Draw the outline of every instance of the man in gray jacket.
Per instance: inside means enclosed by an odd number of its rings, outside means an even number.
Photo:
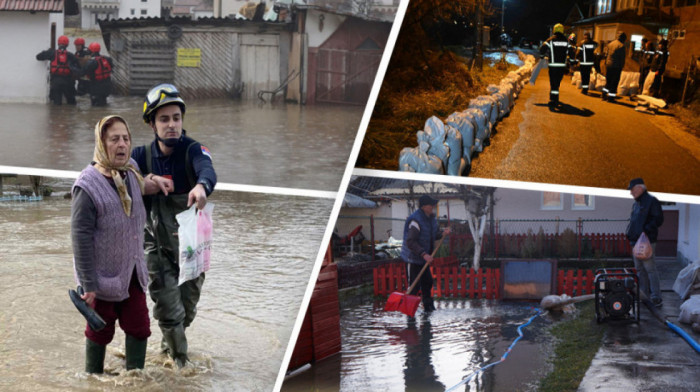
[[[624,43],[625,43],[627,37],[624,32],[619,32],[617,39],[609,43],[605,49],[606,67],[606,85],[603,90],[602,95],[602,99],[605,101],[614,102],[621,74],[625,64],[625,56],[626,56]]]

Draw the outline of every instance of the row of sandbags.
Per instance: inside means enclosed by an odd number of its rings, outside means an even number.
[[[617,96],[629,96],[636,95],[639,91],[640,88],[639,83],[640,72],[633,72],[623,71],[620,76],[620,80],[617,91]],[[596,72],[594,68],[592,68],[589,86],[589,90],[595,90],[601,92],[605,86],[606,82],[606,76]],[[572,78],[572,84],[581,89],[582,82],[581,81],[581,74],[577,70]]]
[[[680,297],[683,302],[680,307],[680,312],[677,320],[682,323],[690,324],[694,332],[700,333],[700,259],[689,265],[680,271],[673,285],[673,289]]]
[[[490,136],[497,122],[509,114],[519,93],[527,82],[536,62],[535,56],[518,53],[524,64],[517,71],[512,71],[497,85],[492,84],[487,87],[489,94],[476,97],[470,101],[467,110],[451,113],[444,122],[434,115],[425,122],[424,129],[416,133],[418,146],[405,148],[400,152],[399,165],[400,171],[434,174],[465,175],[471,166],[471,161],[475,152],[481,152],[489,143]]]

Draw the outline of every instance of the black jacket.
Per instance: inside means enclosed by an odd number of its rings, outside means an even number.
[[[539,48],[540,55],[549,58],[549,67],[565,67],[567,59],[575,57],[573,51],[566,37],[560,33],[557,33],[546,40]]]
[[[629,223],[626,234],[628,239],[633,243],[637,242],[643,231],[652,243],[656,242],[658,234],[658,229],[663,223],[664,218],[660,202],[646,191],[636,199],[633,205]]]

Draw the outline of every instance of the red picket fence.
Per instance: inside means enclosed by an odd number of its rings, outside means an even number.
[[[431,272],[434,277],[433,296],[442,297],[499,299],[501,297],[500,288],[500,269],[491,269],[487,268],[476,270],[452,266],[450,267],[431,267]],[[404,263],[390,263],[373,269],[374,285],[374,296],[381,296],[389,295],[393,292],[405,292],[407,288],[406,268]],[[557,274],[556,294],[565,294],[575,296],[594,293],[594,284],[595,276],[592,270],[559,270]]]
[[[570,296],[577,296],[587,294],[594,294],[594,284],[595,276],[592,270],[559,270],[557,276],[557,295],[566,294]]]
[[[624,233],[617,233],[615,234],[587,234],[586,238],[590,241],[592,249],[602,254],[610,255],[613,257],[629,257],[633,251],[629,241]]]
[[[495,299],[500,297],[500,269],[481,269],[477,270],[461,268],[456,266],[450,267],[430,267],[431,272],[435,279],[431,295],[439,297],[484,298]],[[388,295],[394,292],[404,292],[408,289],[405,264],[401,263],[391,263],[374,269],[374,295]]]

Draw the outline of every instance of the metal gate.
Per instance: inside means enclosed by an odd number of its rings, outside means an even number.
[[[366,105],[378,68],[383,53],[378,50],[356,50],[330,49],[319,48],[317,55],[316,90],[316,101],[321,102]]]
[[[144,94],[152,87],[157,84],[167,82],[172,83],[174,79],[176,60],[176,54],[171,40],[153,40],[133,43],[129,54],[129,95],[140,95]]]

